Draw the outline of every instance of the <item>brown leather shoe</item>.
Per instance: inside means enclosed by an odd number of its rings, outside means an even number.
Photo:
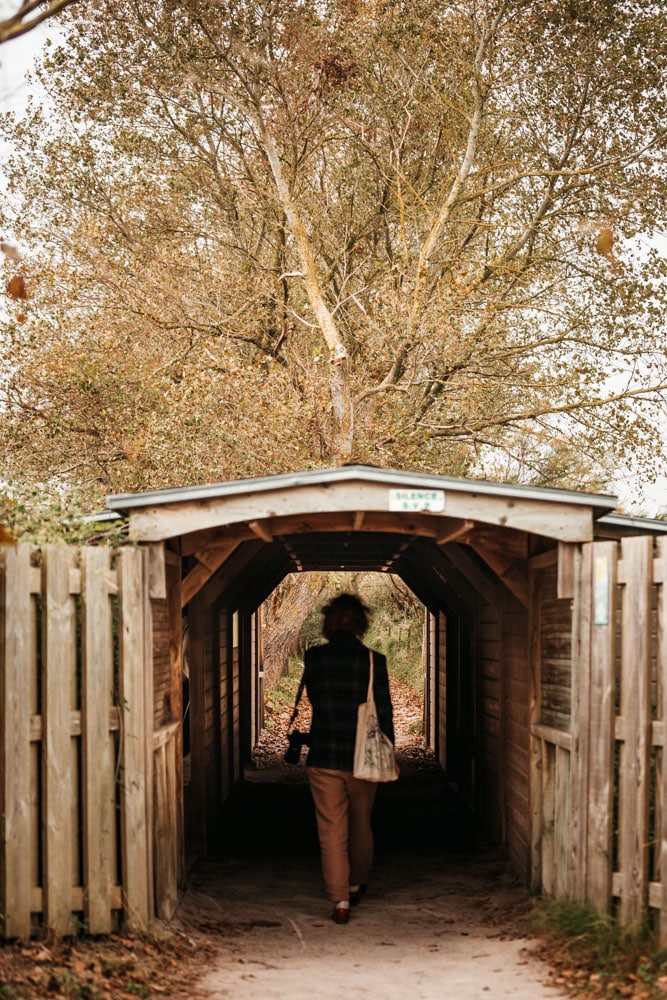
[[[344,907],[336,905],[333,909],[332,914],[332,920],[337,924],[348,924],[350,917],[350,912],[349,907]]]
[[[360,903],[367,890],[367,884],[361,884],[356,890],[350,891],[350,896],[349,900],[351,906],[355,906]]]

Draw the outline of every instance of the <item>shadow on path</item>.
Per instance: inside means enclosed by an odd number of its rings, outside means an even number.
[[[476,827],[473,817],[458,795],[450,789],[439,766],[430,762],[415,764],[408,759],[399,757],[401,776],[397,782],[379,786],[374,811],[373,823],[375,835],[377,864],[382,865],[382,854],[403,851],[419,857],[435,854],[465,853],[491,847],[491,842]],[[274,767],[246,771],[246,778],[236,789],[224,810],[216,854],[238,856],[317,857],[318,850],[314,811],[304,766],[292,767],[278,763]]]

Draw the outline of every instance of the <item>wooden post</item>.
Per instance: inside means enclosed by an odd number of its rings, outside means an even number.
[[[146,925],[150,917],[148,875],[149,833],[146,810],[149,787],[146,780],[146,753],[144,733],[147,718],[152,722],[152,712],[146,712],[144,679],[145,625],[143,589],[147,584],[144,572],[145,553],[140,549],[125,548],[118,555],[120,610],[119,635],[119,698],[122,723],[120,736],[121,784],[120,788],[122,889],[126,924],[133,930]]]
[[[614,667],[616,632],[617,542],[604,542],[593,544],[593,609],[591,645],[589,771],[588,794],[588,858],[586,899],[601,912],[610,912],[612,893],[612,851],[613,817],[615,688]]]
[[[619,847],[621,879],[620,918],[626,924],[638,923],[645,915],[648,897],[648,821],[650,730],[650,625],[653,537],[636,537],[622,539],[622,563],[619,567],[619,578],[624,583],[622,609],[621,714],[624,720],[624,744],[621,751]]]
[[[82,720],[84,871],[84,912],[87,931],[92,934],[110,933],[111,927],[111,891],[115,825],[115,776],[113,747],[109,729],[109,710],[113,700],[112,616],[109,595],[113,580],[110,564],[110,549],[89,547],[82,551],[83,634],[82,677]]]
[[[74,931],[72,917],[72,851],[73,841],[71,799],[76,775],[72,773],[71,712],[77,706],[72,701],[72,677],[76,670],[76,610],[70,587],[70,572],[75,568],[76,550],[62,546],[49,545],[43,549],[43,566],[45,597],[43,676],[43,798],[44,916],[46,927],[58,936]]]
[[[28,545],[2,547],[4,573],[2,631],[0,637],[0,724],[2,728],[0,747],[0,774],[3,778],[0,793],[0,829],[2,848],[2,875],[0,879],[0,913],[5,937],[28,937],[31,929],[31,854],[28,846],[31,841],[29,793],[30,757],[30,700],[31,676],[35,668],[31,655],[34,645],[31,634],[30,549]]]

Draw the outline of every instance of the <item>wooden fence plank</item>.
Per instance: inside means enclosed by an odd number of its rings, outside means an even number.
[[[114,750],[109,730],[109,708],[113,700],[113,656],[111,607],[109,597],[111,586],[110,551],[103,547],[83,549],[83,592],[82,723],[83,786],[84,790],[84,913],[87,931],[92,934],[107,933],[111,930],[111,887],[114,876],[113,869],[115,822],[114,797],[115,791]]]
[[[155,901],[157,915],[163,919],[171,919],[177,903],[177,854],[174,848],[175,806],[174,795],[176,784],[174,773],[175,769],[174,750],[178,743],[174,738],[160,746],[154,755],[154,835],[156,846],[155,865]]]
[[[74,932],[71,907],[73,833],[71,803],[73,790],[71,713],[76,706],[72,701],[72,679],[76,673],[76,621],[74,601],[70,591],[70,572],[75,563],[76,550],[63,546],[49,545],[43,550],[45,597],[43,691],[43,791],[44,807],[43,842],[45,875],[44,882],[44,918],[47,929],[59,936]]]
[[[147,792],[145,726],[152,726],[152,704],[146,705],[143,671],[145,648],[143,587],[145,583],[143,551],[135,548],[126,548],[119,553],[118,564],[120,603],[119,644],[119,697],[123,722],[121,730],[120,757],[122,769],[120,791],[121,825],[121,854],[124,915],[127,925],[134,929],[145,926],[150,917],[148,873],[149,835],[146,811]]]
[[[614,673],[616,630],[616,588],[617,542],[593,543],[593,611],[590,668],[591,681],[588,800],[588,855],[586,899],[597,909],[607,912],[611,906],[612,888],[613,791],[615,690]]]
[[[144,586],[143,597],[144,626],[144,653],[143,672],[146,719],[144,735],[144,752],[146,764],[146,811],[148,834],[147,876],[148,892],[148,912],[151,920],[155,915],[154,822],[153,727],[152,714],[154,706],[154,646],[152,602],[148,590]]]
[[[664,740],[664,731],[667,724],[667,539],[661,538],[658,542],[657,561],[660,567],[655,567],[655,576],[661,579],[657,604],[658,626],[657,670],[660,678],[661,702],[659,709],[662,718],[663,740],[661,755],[661,781],[657,790],[661,800],[660,822],[661,826],[655,833],[660,839],[660,941],[663,948],[667,947],[667,751]]]
[[[542,784],[540,797],[541,801],[541,830],[539,854],[540,858],[541,888],[549,895],[553,895],[555,891],[555,868],[554,845],[556,810],[555,788],[556,782],[556,748],[546,743],[542,743],[541,753]]]
[[[555,894],[559,897],[566,896],[570,891],[568,859],[571,855],[572,828],[570,819],[571,807],[571,772],[572,756],[569,750],[557,745],[554,749],[555,757],[555,784],[554,797],[557,820],[554,843],[555,883]]]
[[[3,721],[0,749],[0,773],[2,777],[0,800],[1,843],[3,848],[0,908],[0,919],[4,919],[3,931],[6,937],[28,937],[31,929],[31,852],[26,847],[31,843],[29,774],[31,769],[30,728],[31,702],[31,675],[35,673],[36,665],[33,661],[34,637],[30,634],[33,621],[30,587],[30,547],[25,545],[3,547],[4,579],[2,631],[0,654],[0,717]]]
[[[650,725],[650,624],[653,538],[641,536],[622,540],[623,580],[621,661],[621,714],[625,721],[625,741],[621,749],[620,784],[619,856],[622,886],[619,914],[623,923],[632,924],[642,919],[645,914],[648,896],[648,825]]]

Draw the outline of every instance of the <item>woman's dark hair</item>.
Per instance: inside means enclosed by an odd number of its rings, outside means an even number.
[[[332,599],[323,609],[324,619],[322,629],[323,636],[328,639],[337,632],[347,632],[361,638],[367,630],[369,622],[369,610],[360,599],[351,594],[343,593]]]

